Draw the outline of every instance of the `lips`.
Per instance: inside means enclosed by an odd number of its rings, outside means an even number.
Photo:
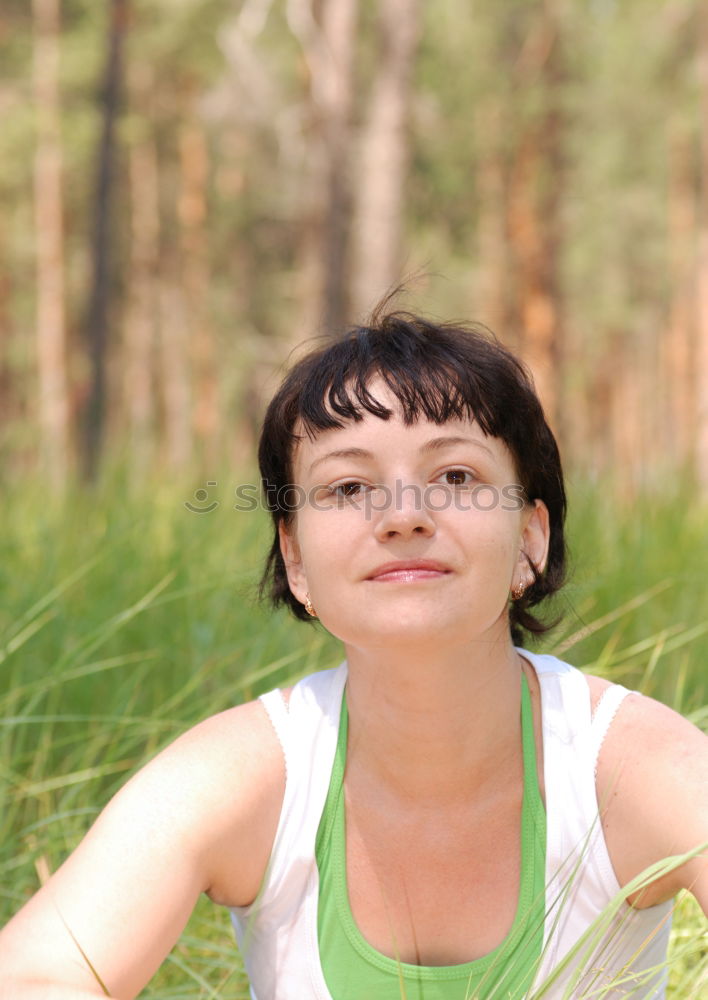
[[[433,560],[400,560],[386,563],[378,567],[366,579],[371,581],[384,582],[413,582],[419,580],[439,578],[450,573],[450,568],[444,564]]]

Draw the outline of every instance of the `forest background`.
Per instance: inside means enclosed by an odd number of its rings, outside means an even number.
[[[388,288],[409,279],[401,304],[443,318],[484,322],[528,362],[563,450],[570,492],[573,575],[560,605],[566,619],[547,644],[574,662],[659,697],[704,727],[708,724],[706,591],[708,488],[708,0],[82,0],[2,0],[0,7],[0,468],[0,922],[21,904],[75,844],[102,803],[146,757],[197,719],[334,660],[336,644],[254,604],[258,565],[267,544],[264,516],[233,512],[234,490],[254,479],[254,444],[261,413],[293,350],[365,317]],[[202,907],[149,996],[240,997],[246,988],[225,923]],[[671,997],[695,999],[708,985],[708,951],[695,910],[685,900],[675,925]]]
[[[708,14],[703,0],[473,0],[387,0],[4,0],[0,17],[0,452],[6,474],[40,469],[56,487],[74,476],[95,477],[102,460],[126,462],[136,477],[195,466],[211,479],[221,458],[239,466],[248,461],[260,410],[274,383],[274,370],[297,343],[362,319],[386,290],[412,274],[415,304],[436,315],[484,322],[528,360],[568,461],[593,478],[611,470],[626,493],[682,475],[708,489]]]

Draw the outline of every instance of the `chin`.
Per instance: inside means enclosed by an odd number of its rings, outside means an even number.
[[[325,623],[329,630],[346,644],[354,646],[414,646],[418,650],[429,642],[439,649],[443,646],[471,643],[489,635],[498,621],[493,616],[485,622],[475,622],[469,614],[469,609],[458,615],[439,607],[423,609],[418,606],[414,608],[377,609],[364,620],[341,622],[341,628],[331,628]]]

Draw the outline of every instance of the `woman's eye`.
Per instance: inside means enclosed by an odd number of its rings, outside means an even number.
[[[356,481],[348,481],[335,484],[329,487],[329,491],[332,496],[340,498],[353,499],[363,495],[367,488],[366,484]]]
[[[445,485],[456,486],[470,486],[475,480],[475,476],[469,470],[461,469],[450,469],[441,474],[441,478]]]
[[[352,497],[358,495],[363,489],[363,484],[356,482],[347,482],[339,485],[336,490],[339,494],[348,497]]]

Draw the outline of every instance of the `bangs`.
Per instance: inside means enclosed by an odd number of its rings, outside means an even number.
[[[500,378],[499,353],[501,346],[478,331],[469,330],[470,340],[461,344],[458,333],[453,346],[445,335],[445,328],[437,327],[435,337],[405,316],[396,313],[386,330],[360,328],[318,355],[298,400],[298,420],[310,438],[322,431],[343,426],[346,421],[361,421],[367,413],[387,421],[393,414],[392,409],[382,404],[371,392],[371,382],[379,377],[399,404],[403,420],[408,426],[422,417],[439,425],[453,419],[474,419],[489,436],[505,436],[504,418],[511,391],[526,374],[513,357],[508,355],[509,366],[514,368],[513,378]],[[486,352],[494,355],[495,364],[484,364]]]

